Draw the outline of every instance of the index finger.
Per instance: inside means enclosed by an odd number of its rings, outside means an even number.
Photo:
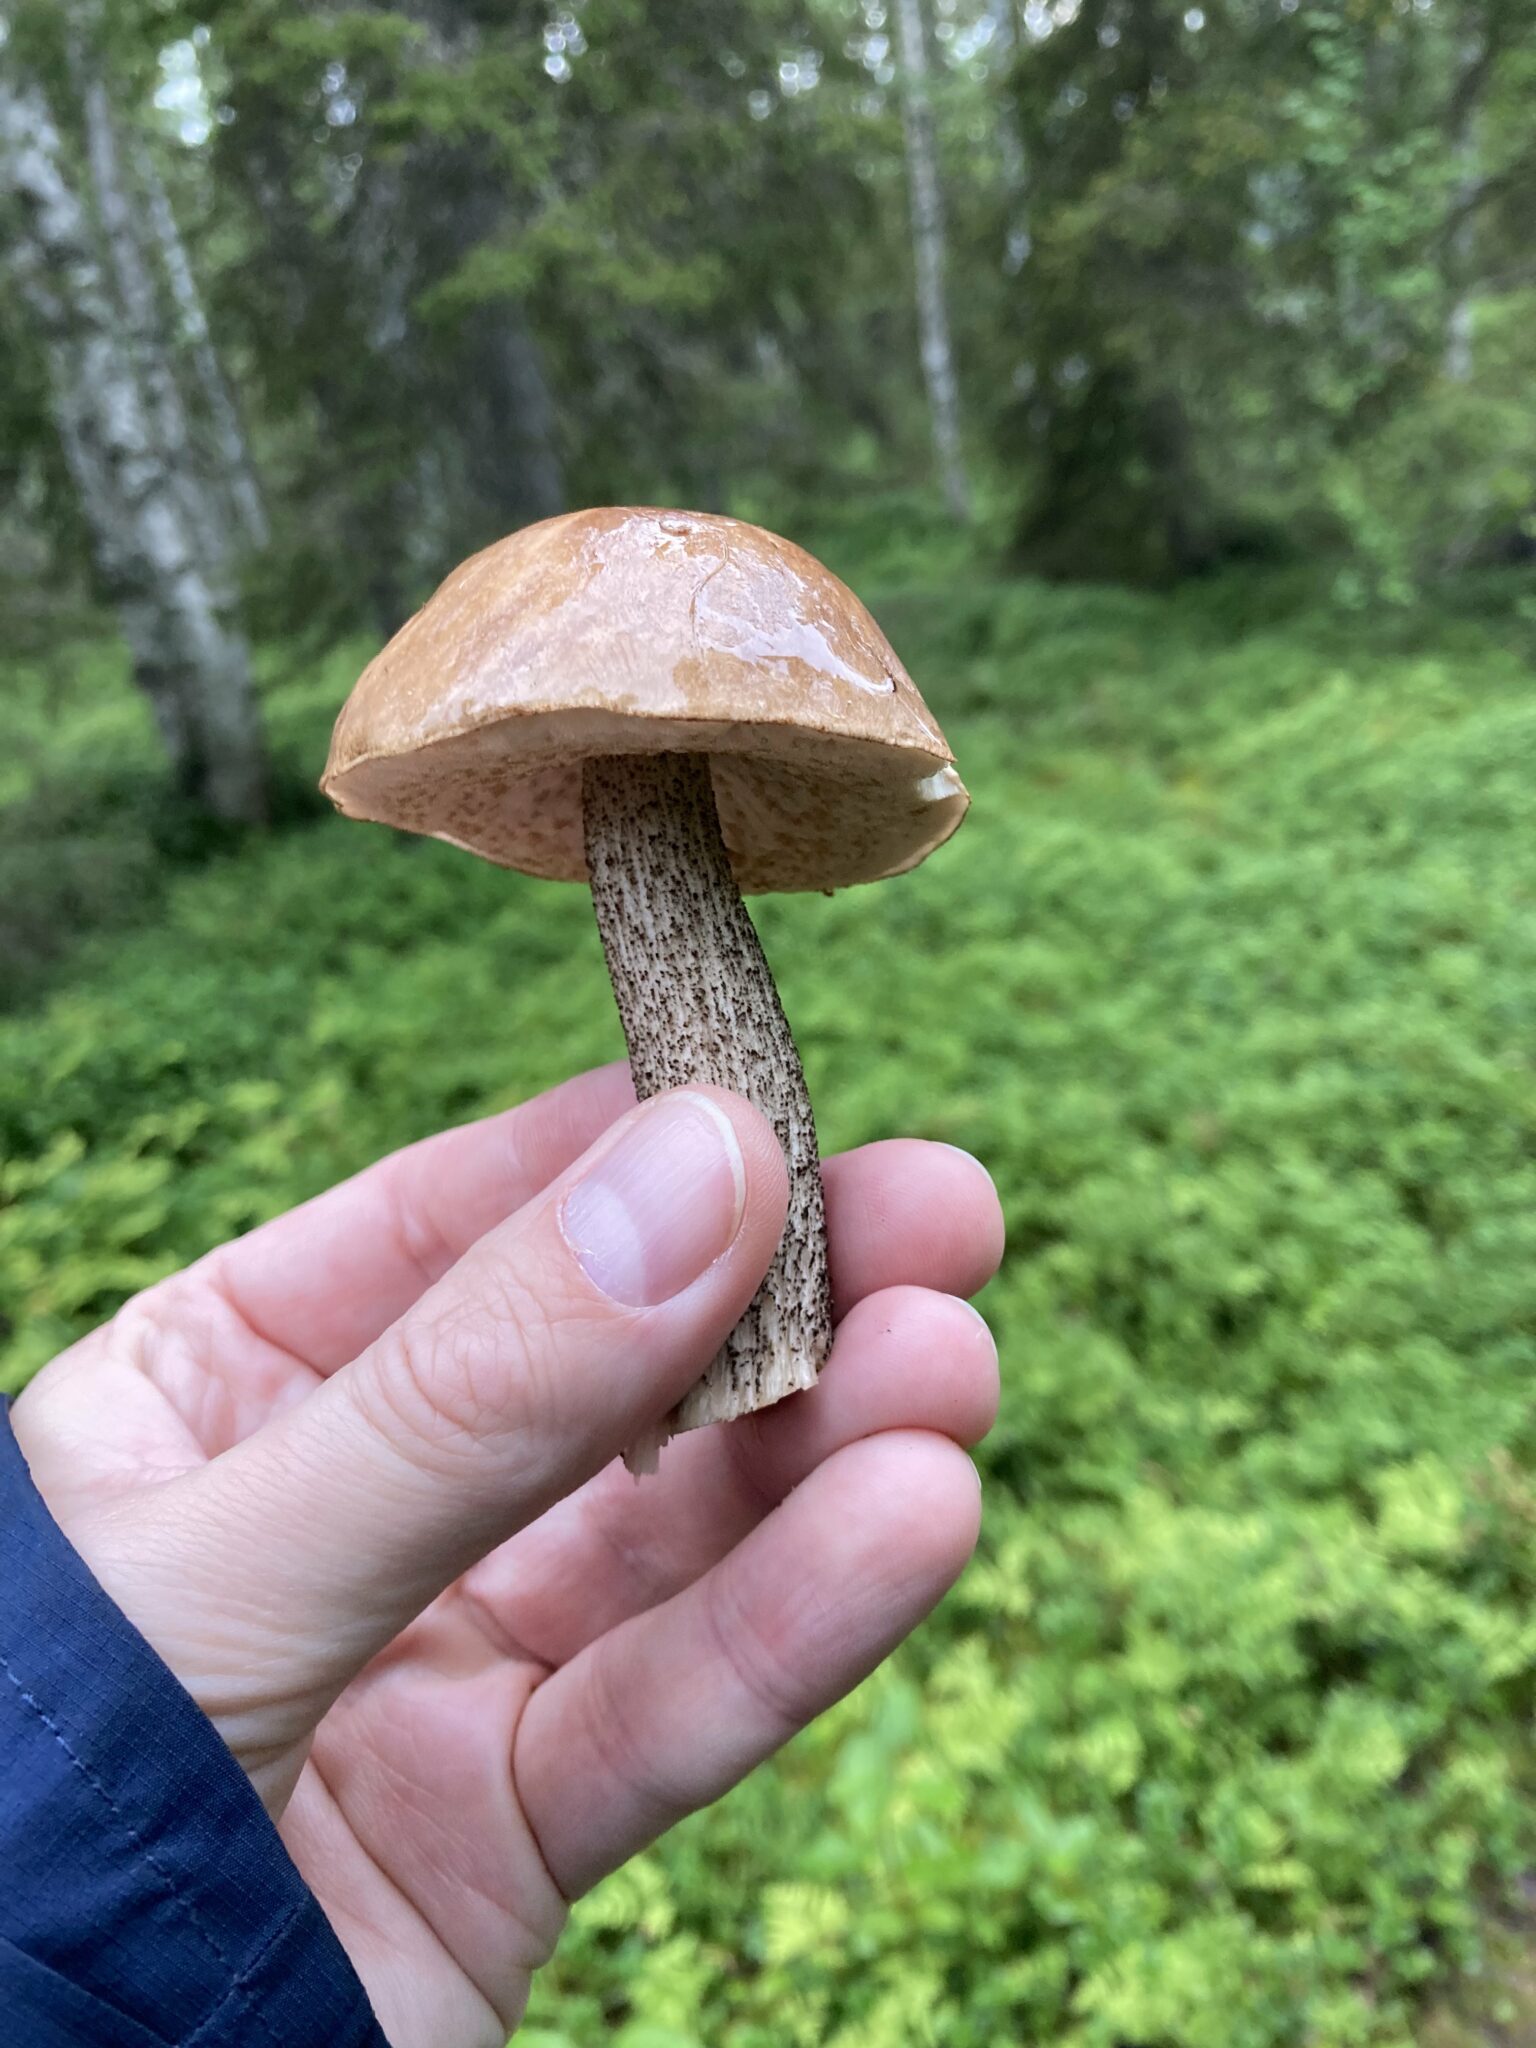
[[[326,1375],[350,1361],[410,1308],[475,1242],[549,1185],[636,1101],[626,1062],[619,1062],[578,1076],[508,1111],[431,1136],[388,1156],[312,1200],[209,1254],[199,1269],[256,1335]]]

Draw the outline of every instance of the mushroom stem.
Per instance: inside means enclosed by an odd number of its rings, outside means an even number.
[[[736,884],[718,818],[707,754],[630,755],[587,759],[582,770],[585,843],[595,911],[640,1098],[698,1081],[740,1092],[769,1118],[784,1151],[789,1177],[788,1216],[780,1247],[760,1289],[703,1378],[686,1395],[660,1431],[625,1453],[631,1471],[653,1470],[660,1445],[672,1433],[747,1414],[814,1384],[830,1345],[832,1325],[822,1181],[813,1114],[797,1051],[765,956]]]

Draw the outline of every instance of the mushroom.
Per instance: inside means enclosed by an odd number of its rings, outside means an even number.
[[[911,869],[958,827],[969,801],[943,736],[874,620],[853,594],[801,548],[726,516],[614,507],[563,515],[514,534],[463,562],[368,666],[338,716],[322,787],[342,813],[432,835],[534,876],[589,883],[639,1097],[697,1081],[739,1091],[770,1117],[786,1155],[790,1190],[785,1235],[762,1287],[715,1360],[656,1435],[627,1452],[632,1471],[650,1470],[668,1434],[750,1413],[814,1383],[831,1342],[831,1306],[821,1177],[814,1122],[800,1061],[742,892],[834,889]]]

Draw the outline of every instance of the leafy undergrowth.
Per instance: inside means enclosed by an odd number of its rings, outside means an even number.
[[[993,1167],[1010,1216],[1011,1253],[985,1305],[1001,1340],[1006,1404],[988,1449],[984,1555],[917,1642],[778,1763],[585,1901],[529,2016],[533,2048],[611,2040],[620,2048],[1012,2048],[1407,2048],[1426,2002],[1482,1966],[1487,1901],[1536,1863],[1527,1733],[1536,1695],[1536,1076],[1536,699],[1518,630],[1420,616],[1386,627],[1293,609],[1278,584],[1161,599],[994,583],[874,595],[956,747],[977,803],[962,835],[914,877],[837,897],[769,900],[759,910],[831,1148],[910,1129],[971,1147]],[[326,820],[159,879],[154,923],[87,942],[47,1004],[0,1021],[0,1295],[10,1385],[133,1288],[398,1142],[538,1088],[620,1045],[584,894],[501,874],[445,848]],[[341,655],[319,682],[278,693],[284,744],[317,750],[348,670]]]

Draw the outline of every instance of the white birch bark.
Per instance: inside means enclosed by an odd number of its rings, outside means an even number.
[[[214,345],[202,298],[164,181],[147,151],[136,152],[137,180],[145,196],[147,220],[175,306],[180,341],[188,352],[210,428],[224,486],[244,537],[254,546],[264,546],[271,534],[266,510],[237,407]]]
[[[71,75],[81,114],[91,206],[99,232],[96,245],[109,273],[119,312],[123,345],[132,356],[143,398],[150,411],[155,441],[164,456],[174,487],[186,497],[188,518],[195,517],[197,461],[193,432],[170,348],[163,309],[142,239],[141,213],[126,177],[119,134],[103,79],[89,67],[78,42],[71,51]],[[227,574],[230,554],[229,536],[222,517],[198,530],[199,544],[213,574]]]
[[[945,229],[928,74],[926,31],[921,0],[894,0],[903,83],[902,110],[912,229],[921,361],[928,397],[936,463],[947,502],[958,519],[970,518],[970,495],[962,454],[958,387],[945,291]]]
[[[206,487],[176,467],[188,452],[185,442],[164,446],[175,419],[130,342],[134,321],[103,253],[97,225],[70,176],[58,126],[42,89],[0,66],[0,197],[16,220],[9,242],[11,279],[38,326],[46,352],[53,414],[92,538],[101,581],[116,605],[138,684],[150,700],[179,784],[195,800],[221,818],[257,822],[264,809],[264,766],[260,731],[245,642],[230,620],[226,595],[210,570],[205,528],[216,522]]]

